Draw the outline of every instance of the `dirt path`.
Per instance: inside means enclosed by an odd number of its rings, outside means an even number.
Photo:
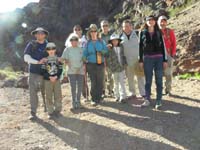
[[[0,150],[148,150],[170,150],[181,149],[200,150],[200,81],[177,80],[175,79],[174,89],[172,97],[164,96],[164,109],[161,111],[156,111],[151,108],[143,109],[137,107],[130,104],[119,104],[110,99],[106,99],[105,103],[95,108],[90,106],[89,104],[84,104],[85,108],[84,110],[73,113],[69,111],[70,103],[70,97],[68,84],[63,87],[63,92],[64,96],[63,101],[64,102],[62,116],[54,120],[48,120],[47,115],[43,112],[43,108],[39,106],[38,114],[39,118],[36,122],[32,122],[27,119],[30,107],[28,101],[28,91],[21,89],[16,89],[12,88],[0,89]],[[141,103],[139,100],[137,103]]]

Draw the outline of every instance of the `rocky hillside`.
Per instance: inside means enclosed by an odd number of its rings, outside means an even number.
[[[50,31],[49,41],[55,41],[61,52],[64,47],[64,42],[66,38],[71,31],[74,24],[79,24],[84,28],[88,27],[90,23],[95,23],[99,24],[100,21],[105,18],[114,23],[115,28],[121,25],[122,20],[129,18],[133,21],[135,27],[139,27],[143,22],[145,16],[153,13],[157,15],[165,13],[171,16],[170,26],[174,28],[177,35],[178,49],[178,56],[176,70],[175,68],[176,73],[195,72],[199,72],[199,42],[199,22],[198,24],[199,17],[198,15],[200,11],[198,0],[151,0],[153,1],[145,0],[100,0],[96,1],[88,0],[40,0],[40,3],[31,3],[22,9],[18,9],[14,12],[7,14],[0,14],[1,21],[0,24],[0,62],[4,62],[6,61],[10,62],[15,69],[20,70],[25,70],[25,64],[22,59],[23,55],[23,50],[27,42],[31,39],[30,32],[38,26],[42,26]],[[180,10],[185,7],[189,7],[181,12]],[[189,5],[190,3],[194,3],[194,5]]]

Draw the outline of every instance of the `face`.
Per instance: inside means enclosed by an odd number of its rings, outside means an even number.
[[[55,47],[51,47],[46,49],[49,56],[54,56],[56,53],[56,48]]]
[[[128,34],[132,31],[132,25],[129,23],[123,23],[122,26],[124,32]]]
[[[78,40],[71,40],[71,43],[72,47],[78,47]]]
[[[90,33],[92,39],[96,39],[97,37],[97,31],[95,30],[91,30]]]
[[[45,40],[46,36],[47,35],[43,32],[38,32],[35,34],[35,38],[39,41],[41,41]]]
[[[74,30],[74,34],[75,32],[80,38],[82,35],[82,30],[79,28],[75,28]]]
[[[107,24],[105,24],[101,26],[102,31],[106,33],[109,32],[109,25]]]
[[[147,21],[147,25],[150,27],[154,27],[156,23],[154,19],[151,19]]]
[[[167,25],[167,21],[164,19],[162,20],[161,21],[159,26],[161,27],[161,29],[165,29]]]
[[[119,40],[115,39],[111,41],[114,47],[118,46],[119,42]]]

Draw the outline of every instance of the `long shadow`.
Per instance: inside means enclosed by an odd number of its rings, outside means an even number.
[[[172,146],[165,144],[161,142],[157,142],[134,136],[135,135],[131,136],[125,133],[120,132],[120,131],[109,128],[105,126],[99,125],[88,121],[76,119],[74,118],[69,118],[62,116],[60,116],[60,117],[54,120],[57,124],[58,125],[66,129],[67,131],[60,130],[58,127],[54,126],[51,124],[40,119],[39,118],[36,122],[52,133],[56,136],[61,139],[68,145],[79,150],[143,150],[147,149],[160,150],[172,150],[176,149]],[[66,132],[68,131],[73,131],[71,132]]]
[[[197,133],[195,132],[200,132],[200,115],[194,115],[196,114],[200,114],[200,109],[176,103],[169,101],[164,101],[164,108],[166,108],[162,111],[155,111],[151,109],[153,108],[144,108],[146,109],[132,107],[128,105],[122,105],[118,104],[115,102],[108,102],[103,104],[104,107],[109,107],[118,109],[118,110],[145,117],[147,119],[141,119],[137,117],[132,117],[124,115],[103,110],[91,110],[91,112],[96,114],[100,116],[106,117],[111,119],[119,121],[131,127],[148,131],[162,135],[163,137],[167,139],[188,149],[200,149],[200,139]]]
[[[183,99],[188,100],[200,103],[200,99],[196,99],[184,96],[177,95],[173,94],[171,94],[171,97],[180,99],[185,100]]]

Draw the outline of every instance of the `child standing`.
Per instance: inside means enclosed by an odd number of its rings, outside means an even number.
[[[124,53],[123,46],[120,44],[121,40],[119,36],[120,35],[114,34],[110,36],[109,44],[110,43],[108,47],[109,47],[108,59],[108,66],[112,73],[114,78],[114,92],[116,99],[116,101],[125,102],[126,98],[126,93],[124,81],[125,77],[125,65],[127,65],[125,55],[124,57]],[[120,84],[120,89],[119,87]]]
[[[59,61],[58,59],[59,59],[56,55],[56,45],[53,43],[48,43],[46,47],[46,52],[48,53],[47,62],[43,65],[42,66],[42,72],[44,77],[45,83],[46,101],[47,111],[50,119],[54,116],[59,114],[61,112],[62,106],[61,101],[62,97],[61,88],[61,84],[59,79],[61,74],[62,74],[62,65]],[[53,98],[54,96],[54,100],[53,102]]]
[[[64,59],[68,66],[68,75],[70,83],[72,96],[72,107],[71,111],[72,110],[79,108],[82,108],[80,101],[81,94],[83,85],[84,76],[83,63],[82,59],[83,53],[83,49],[79,47],[78,43],[79,39],[77,36],[73,36],[70,38],[71,46],[72,47],[67,47],[64,51],[62,55],[63,60]]]

